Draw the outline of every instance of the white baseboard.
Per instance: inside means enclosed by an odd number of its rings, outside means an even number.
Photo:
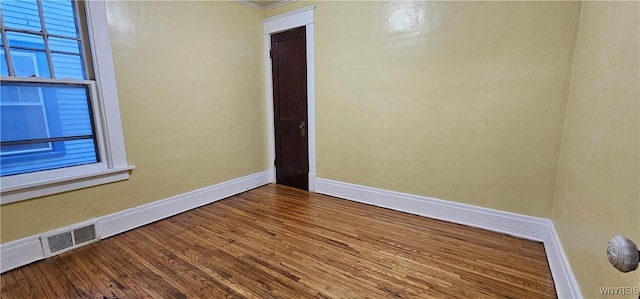
[[[494,210],[465,204],[403,193],[319,178],[317,178],[317,192],[368,204],[451,222],[472,226],[503,233],[526,239],[537,241],[543,241],[548,231],[547,227],[550,220],[547,219]]]
[[[526,239],[543,242],[545,247],[557,294],[559,298],[582,298],[581,293],[552,223],[550,219],[529,216],[485,208],[443,200],[380,189],[325,179],[316,178],[316,192],[354,201],[450,222],[467,225],[507,234]]]
[[[258,173],[181,194],[165,199],[112,214],[100,218],[97,223],[98,234],[103,238],[109,237],[177,214],[235,195],[260,186],[270,183],[268,170]]]
[[[156,221],[235,195],[260,186],[270,183],[269,170],[250,175],[192,191],[154,202],[83,222],[96,223],[97,235],[103,239]],[[44,258],[44,252],[40,240],[40,235],[36,235],[6,243],[0,244],[0,274]],[[49,232],[45,232],[41,234],[46,236]],[[75,227],[73,224],[67,228]]]
[[[1,273],[11,270],[44,258],[44,253],[39,236],[32,236],[25,238],[2,244],[0,244],[0,265]]]
[[[568,259],[562,246],[558,235],[552,222],[550,221],[548,228],[548,233],[544,241],[543,241],[549,265],[556,287],[557,296],[562,299],[567,298],[583,298],[582,294],[576,279],[571,269]]]

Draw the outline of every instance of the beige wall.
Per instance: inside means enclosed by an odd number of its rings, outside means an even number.
[[[577,44],[562,144],[556,193],[553,209],[553,220],[585,298],[600,297],[599,286],[640,287],[640,271],[625,274],[618,272],[608,263],[605,252],[607,241],[616,234],[623,234],[640,244],[640,150],[639,146],[640,92],[640,6],[638,2],[584,2]]]
[[[580,2],[408,2],[404,1],[372,2],[312,2],[302,1],[266,12],[267,17],[310,4],[315,5],[317,141],[317,173],[319,177],[460,202],[529,215],[550,217],[570,68],[579,18]]]
[[[158,200],[228,180],[268,169],[266,140],[262,48],[262,13],[249,7],[233,2],[108,1],[107,6],[109,23],[126,145],[129,163],[137,166],[129,181],[117,183],[1,206],[1,242],[6,242]]]

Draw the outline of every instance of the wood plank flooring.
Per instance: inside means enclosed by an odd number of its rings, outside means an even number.
[[[555,291],[542,244],[487,231],[430,219],[276,185],[269,185],[208,205],[0,275],[2,298],[556,298]]]

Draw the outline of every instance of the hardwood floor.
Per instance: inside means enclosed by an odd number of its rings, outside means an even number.
[[[421,217],[276,185],[268,185],[98,242],[3,274],[1,298],[312,298],[556,298],[555,291],[542,244],[496,233]]]

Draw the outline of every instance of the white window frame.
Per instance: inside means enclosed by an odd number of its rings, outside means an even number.
[[[98,163],[3,177],[0,178],[0,203],[4,204],[84,188],[129,179],[129,171],[135,167],[127,163],[121,119],[110,40],[109,35],[105,1],[101,0],[83,1],[85,7],[87,28],[89,37],[87,43],[91,49],[91,56],[94,69],[95,81],[87,81],[91,91],[97,140],[101,159]],[[2,81],[10,81],[29,82],[31,78],[2,77]],[[51,79],[51,82],[78,84],[78,80],[71,81]],[[34,82],[43,82],[35,79]]]

